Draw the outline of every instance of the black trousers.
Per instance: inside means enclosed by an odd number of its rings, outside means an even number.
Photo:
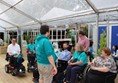
[[[68,64],[67,61],[62,60],[58,60],[58,64],[57,71],[58,71],[56,75],[55,75],[53,79],[55,79],[53,80],[57,82],[55,83],[63,83],[64,75],[64,71],[67,67]]]
[[[14,67],[14,68],[18,68],[22,66],[22,62],[25,60],[21,57],[18,62],[17,58],[18,60],[18,58],[13,57],[15,56],[10,56],[10,65]]]
[[[27,55],[28,62],[29,62],[31,66],[33,66],[35,61],[35,56],[30,54]]]

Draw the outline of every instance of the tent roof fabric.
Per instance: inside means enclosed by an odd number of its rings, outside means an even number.
[[[39,20],[44,20],[56,18],[68,15],[73,14],[76,12],[66,10],[59,8],[54,7],[53,9],[52,9]]]
[[[38,26],[39,28],[41,23],[52,25],[52,26],[65,25],[65,24],[79,22],[79,23],[94,22],[96,21],[96,14],[99,14],[100,18],[98,19],[102,21],[108,19],[111,21],[118,21],[118,1],[116,0],[0,0],[0,28],[5,28],[5,30],[16,29],[18,28],[27,29],[29,28],[34,29],[33,27],[37,28]]]

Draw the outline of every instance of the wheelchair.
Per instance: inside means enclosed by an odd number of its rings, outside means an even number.
[[[117,73],[108,73],[110,74],[106,75],[104,82],[105,83],[116,83],[114,81],[117,75]],[[88,72],[91,71],[89,64],[85,69],[82,77],[82,81],[79,83],[88,83],[88,80],[87,80],[89,76],[88,77]],[[99,73],[102,74],[104,76],[106,74],[102,72]],[[102,77],[101,76],[101,78],[102,78]],[[96,82],[97,82],[97,81],[96,80]]]
[[[30,52],[30,50],[27,55],[28,62],[27,65],[27,72],[33,71],[36,67],[37,68],[36,55],[34,52]]]
[[[8,52],[6,55],[6,59],[9,63],[5,65],[5,72],[7,73],[11,73],[12,76],[21,75],[25,75],[25,67],[22,63],[24,62],[24,58],[23,60],[22,55],[21,57],[18,61],[18,56],[17,58],[13,56],[8,55]]]
[[[54,82],[59,83],[63,83],[63,80],[65,76],[65,71],[68,65],[68,61],[60,60],[58,60],[57,65],[57,71],[58,71],[56,75],[54,76],[53,81],[52,83],[56,83]]]

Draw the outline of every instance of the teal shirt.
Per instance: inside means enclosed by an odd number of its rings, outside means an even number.
[[[87,56],[85,52],[80,53],[76,51],[75,50],[73,58],[78,60],[77,61],[77,62],[80,61],[84,62],[80,65],[82,66],[86,64],[87,64]]]
[[[48,38],[49,37],[47,37],[43,35],[38,35],[35,41],[36,49],[36,56],[38,64],[49,65],[50,63],[48,59],[49,56],[53,56],[55,63],[57,58],[55,53],[54,50],[54,49],[51,43]]]
[[[25,47],[28,49],[32,52],[35,50],[35,44],[29,44]]]

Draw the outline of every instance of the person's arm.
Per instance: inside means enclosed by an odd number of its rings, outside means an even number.
[[[18,55],[19,55],[21,50],[19,44],[18,47]]]
[[[53,57],[52,56],[51,54],[48,58],[49,61],[53,67],[54,68],[56,68]]]
[[[91,66],[92,71],[93,70],[96,70],[102,72],[108,72],[110,69],[106,67],[97,67]]]
[[[90,45],[89,39],[87,37],[85,44],[86,48],[85,46],[84,50],[86,53],[89,47],[89,43]]]
[[[70,61],[69,65],[79,65],[83,63],[83,61],[80,61],[72,63]]]
[[[14,55],[10,52],[7,53],[11,56]]]
[[[7,49],[7,53],[11,56],[13,55],[10,51],[10,44]]]
[[[52,48],[52,44],[47,40],[45,40],[44,43],[44,48],[46,55],[47,56],[50,63],[53,67],[52,75],[53,74],[54,76],[57,72],[57,69],[55,65],[54,58],[52,54],[54,51]]]
[[[55,65],[54,60],[52,56],[52,55],[48,57],[49,62],[50,62],[53,67],[53,69],[52,74],[55,75],[57,74],[57,69]]]
[[[68,65],[70,62],[73,58],[73,57],[69,60],[68,61]]]

